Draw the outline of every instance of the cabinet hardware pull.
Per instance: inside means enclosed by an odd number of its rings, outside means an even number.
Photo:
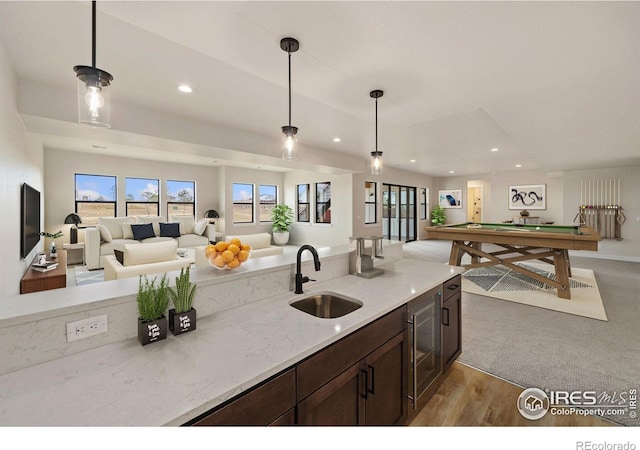
[[[416,321],[416,316],[414,313],[411,318],[413,354],[412,355],[413,379],[413,398],[411,399],[413,404],[413,409],[417,411],[417,347],[417,326],[415,325]]]
[[[449,326],[449,309],[447,308],[442,308],[443,315],[442,318],[442,325],[447,326]],[[446,323],[444,320],[444,312],[446,312]]]
[[[368,366],[369,371],[370,369],[371,375],[371,389],[367,388],[368,392],[372,394],[375,394],[374,390],[375,384],[375,370],[373,366],[369,365]]]
[[[453,285],[451,285],[446,289],[453,290],[451,291],[456,290],[459,288],[459,285],[455,284]]]
[[[368,388],[367,390],[368,382],[368,373],[366,370],[362,369],[361,368],[361,373],[365,374],[364,375],[364,393],[360,395],[365,399],[369,398],[368,397]]]

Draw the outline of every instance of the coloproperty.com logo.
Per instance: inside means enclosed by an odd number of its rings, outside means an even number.
[[[603,392],[578,390],[572,391],[559,390],[553,391],[536,388],[528,388],[521,393],[517,401],[517,407],[522,416],[530,420],[539,420],[548,413],[553,415],[610,416],[627,416],[633,419],[637,416],[637,389],[630,389],[626,391]]]

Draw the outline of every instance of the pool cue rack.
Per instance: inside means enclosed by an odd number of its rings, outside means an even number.
[[[597,230],[602,238],[622,240],[621,228],[626,219],[622,210],[620,198],[620,180],[608,179],[610,180],[591,180],[581,181],[581,198],[578,212],[573,221],[581,226],[586,226]]]

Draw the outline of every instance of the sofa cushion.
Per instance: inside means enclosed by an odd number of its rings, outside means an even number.
[[[198,221],[194,227],[194,233],[200,236],[202,236],[206,229],[209,224],[209,219],[203,219],[199,221]]]
[[[181,235],[194,233],[195,221],[194,216],[170,216],[170,222],[176,222],[180,223],[180,233]]]
[[[205,236],[199,236],[195,234],[188,234],[184,235],[181,235],[177,240],[179,247],[184,248],[188,247],[192,247],[209,244],[209,239]]]
[[[133,234],[131,226],[131,224],[127,223],[126,224],[122,224],[123,238],[124,239],[133,239]]]
[[[158,242],[175,241],[175,238],[165,237],[156,236],[144,239],[139,243],[145,244]]]
[[[180,224],[176,222],[174,223],[159,223],[160,230],[159,237],[171,237],[176,238],[180,236]]]
[[[163,216],[137,216],[137,223],[145,224],[149,223],[153,224],[153,229],[156,236],[160,236],[160,228],[159,224],[165,222],[166,222]]]
[[[111,234],[109,230],[103,225],[97,225],[96,228],[99,232],[101,241],[108,242],[108,243],[112,242],[113,239]]]
[[[131,226],[133,234],[134,239],[139,240],[154,237],[156,236],[153,228],[153,224],[149,223],[144,224],[132,224]]]
[[[122,239],[123,237],[122,224],[127,223],[135,223],[135,219],[131,217],[99,217],[98,222],[99,225],[102,225],[107,228],[111,235],[112,239]]]
[[[234,238],[240,239],[243,244],[248,244],[254,249],[266,248],[270,246],[271,240],[271,235],[268,233],[255,233],[257,234],[252,234],[232,236],[227,235],[226,240],[227,242]]]
[[[153,263],[167,261],[175,260],[177,256],[178,243],[174,240],[158,242],[141,245],[131,244],[124,245],[123,265],[128,266]]]

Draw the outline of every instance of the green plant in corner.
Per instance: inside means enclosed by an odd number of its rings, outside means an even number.
[[[446,219],[446,214],[444,209],[440,205],[436,205],[432,210],[431,215],[432,215],[431,222],[435,225],[442,225],[445,223]]]
[[[293,210],[287,205],[282,204],[278,204],[274,206],[271,212],[272,228],[273,232],[285,232],[289,231],[289,227],[293,221]]]
[[[176,279],[176,284],[175,289],[169,287],[169,294],[177,314],[181,314],[191,310],[197,286],[197,285],[190,283],[190,267],[180,269],[180,275]]]
[[[139,287],[137,296],[138,310],[139,318],[144,322],[149,322],[161,318],[167,309],[169,298],[169,289],[166,274],[164,274],[160,281],[160,285],[156,288],[155,284],[157,277],[149,280],[146,275],[139,276]]]

